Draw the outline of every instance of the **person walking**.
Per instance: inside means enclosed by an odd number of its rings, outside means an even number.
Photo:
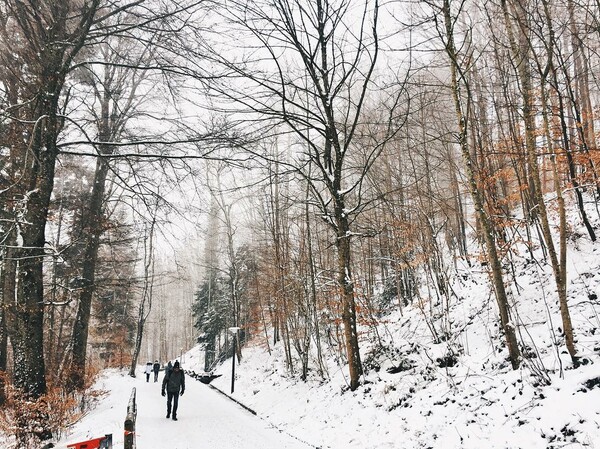
[[[145,367],[144,373],[146,374],[146,381],[149,382],[150,375],[152,372],[152,370],[153,366],[151,361],[148,361]]]
[[[179,396],[184,394],[185,388],[185,376],[183,371],[180,367],[179,361],[175,361],[173,365],[172,371],[166,370],[163,380],[161,393],[164,398],[166,389],[167,397],[167,413],[166,418],[170,418],[172,416],[173,421],[177,421],[177,413]]]
[[[160,368],[160,363],[157,361],[159,360],[155,360],[153,367],[154,377],[154,382],[157,382],[158,380],[158,376]]]

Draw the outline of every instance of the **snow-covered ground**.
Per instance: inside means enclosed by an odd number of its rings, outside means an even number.
[[[321,382],[313,378],[305,383],[286,373],[281,348],[274,347],[270,356],[260,341],[244,349],[242,363],[236,366],[235,392],[231,396],[258,413],[258,418],[213,390],[188,376],[186,393],[181,399],[179,422],[166,420],[164,399],[159,394],[159,384],[146,383],[142,375],[135,379],[114,371],[105,372],[96,387],[108,392],[95,408],[63,438],[57,447],[108,433],[121,434],[126,405],[132,386],[138,388],[138,449],[259,448],[404,449],[517,449],[600,448],[600,324],[595,311],[600,305],[589,296],[600,288],[600,258],[594,245],[586,245],[571,263],[573,270],[581,269],[580,275],[571,279],[570,292],[578,347],[585,364],[573,370],[561,339],[557,332],[558,346],[551,346],[549,326],[559,327],[557,304],[548,304],[549,316],[542,296],[552,290],[551,279],[541,285],[536,279],[548,277],[549,272],[525,269],[520,278],[519,312],[527,334],[522,338],[535,341],[537,356],[526,361],[518,371],[511,370],[496,327],[495,306],[485,294],[483,275],[467,279],[458,295],[465,297],[451,306],[457,329],[468,323],[464,332],[440,344],[433,343],[421,311],[414,307],[386,317],[385,333],[381,328],[380,338],[392,348],[386,352],[365,355],[369,369],[360,388],[355,393],[348,390],[345,379],[346,369],[329,363],[329,382]],[[185,370],[202,372],[203,350],[196,346],[181,358]],[[212,385],[229,394],[231,382],[231,363],[230,359],[220,367]],[[437,360],[451,350],[458,354],[458,363],[452,367],[439,368]],[[545,386],[531,371],[544,366],[552,383]],[[402,364],[408,369],[392,374],[387,370]],[[122,441],[117,436],[114,447],[121,447]]]
[[[591,243],[582,233],[573,231],[569,246],[568,282],[569,304],[582,365],[574,369],[566,351],[551,267],[530,260],[524,251],[513,258],[514,287],[511,293],[520,338],[528,353],[520,369],[512,371],[498,326],[497,310],[484,269],[476,263],[453,270],[453,293],[448,304],[416,303],[378,317],[377,333],[373,327],[361,327],[362,358],[366,372],[360,387],[354,393],[347,388],[347,367],[337,364],[333,353],[325,353],[326,380],[316,375],[314,362],[306,383],[287,371],[281,345],[267,347],[263,337],[258,337],[243,349],[243,360],[237,367],[233,398],[256,412],[255,416],[217,392],[188,376],[186,393],[181,399],[178,423],[165,419],[165,399],[160,396],[158,384],[146,383],[141,373],[136,380],[116,371],[106,371],[95,388],[106,391],[95,408],[63,436],[56,447],[112,433],[115,448],[122,447],[125,410],[132,387],[137,387],[139,407],[137,442],[138,449],[254,448],[405,449],[540,449],[577,448],[600,449],[600,243]],[[181,357],[182,366],[189,371],[202,372],[203,354],[201,347],[195,347]],[[213,385],[228,394],[231,382],[231,359],[219,367]],[[431,328],[448,336],[436,344]],[[440,363],[446,356],[457,361],[451,367]]]
[[[402,449],[424,448],[439,449],[496,449],[600,448],[600,386],[585,387],[585,381],[600,377],[600,365],[597,360],[576,370],[565,371],[563,380],[555,372],[551,386],[537,386],[525,369],[513,371],[505,367],[492,371],[475,366],[434,370],[417,368],[395,374],[372,373],[366,377],[368,382],[355,392],[348,391],[342,382],[323,383],[294,381],[285,374],[278,358],[256,346],[244,351],[244,360],[236,369],[235,392],[231,396],[257,412],[256,417],[221,394],[188,376],[185,395],[181,397],[177,423],[165,418],[165,398],[160,396],[160,383],[146,383],[142,373],[135,379],[115,370],[105,372],[95,387],[106,392],[96,407],[71,429],[55,446],[63,449],[69,444],[113,433],[113,448],[122,447],[125,411],[132,388],[136,386],[138,403],[137,444],[138,449],[194,449],[198,448],[225,449],[389,448]],[[202,351],[195,348],[183,356],[185,369],[200,371]],[[229,395],[231,379],[230,364],[222,365],[222,376],[212,382]],[[341,371],[333,376],[339,380],[343,377]]]
[[[146,382],[140,366],[139,375],[135,380],[122,372],[111,370],[104,373],[98,381],[95,388],[107,392],[96,407],[71,429],[61,440],[56,443],[56,447],[63,449],[68,445],[101,437],[107,434],[113,434],[113,448],[122,448],[124,441],[124,423],[127,407],[132,390],[135,386],[137,402],[136,443],[138,449],[197,449],[201,448],[220,449],[306,449],[310,446],[276,429],[219,393],[190,377],[186,378],[186,387],[184,395],[180,397],[177,422],[166,418],[166,399],[160,395],[160,383]]]
[[[363,327],[363,361],[367,370],[363,385],[353,393],[347,389],[347,367],[335,365],[333,356],[328,358],[328,382],[319,382],[315,375],[306,384],[285,371],[283,349],[274,347],[270,356],[260,341],[245,350],[241,365],[236,368],[235,398],[255,410],[273,425],[323,448],[468,449],[511,449],[600,448],[600,244],[590,242],[582,233],[573,232],[569,245],[568,280],[569,303],[581,366],[574,369],[566,350],[551,268],[528,259],[525,252],[514,257],[515,286],[511,293],[520,337],[528,355],[519,370],[511,370],[503,338],[499,335],[497,310],[483,267],[476,265],[459,269],[452,286],[455,294],[448,305],[449,314],[435,312],[439,318],[426,323],[430,305],[425,313],[414,305],[381,317],[377,332],[382,345],[374,346],[374,331]],[[223,376],[212,382],[216,387],[228,390],[231,366],[229,361],[218,370]],[[446,341],[435,344],[430,330],[431,326],[448,334]],[[200,365],[202,354],[198,348],[187,355],[189,365]],[[449,355],[456,356],[457,364],[441,368],[440,360]],[[446,304],[433,305],[440,312]]]

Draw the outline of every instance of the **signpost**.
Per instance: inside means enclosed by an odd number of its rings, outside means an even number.
[[[232,366],[231,389],[231,393],[232,395],[234,391],[235,373],[235,365],[236,351],[237,337],[238,331],[241,329],[238,327],[230,327],[228,330],[233,334],[233,338],[232,349],[233,347],[232,356]]]

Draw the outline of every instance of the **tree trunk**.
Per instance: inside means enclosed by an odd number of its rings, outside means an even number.
[[[0,47],[8,48],[2,59],[15,62],[10,78],[17,74],[9,83],[19,86],[16,102],[11,101],[10,109],[14,109],[16,118],[8,127],[21,130],[10,144],[12,158],[16,155],[17,167],[22,170],[17,176],[8,200],[13,210],[11,216],[14,220],[11,239],[16,243],[13,254],[16,283],[14,303],[7,311],[7,327],[13,350],[15,368],[14,373],[15,385],[29,398],[34,400],[46,393],[45,367],[43,342],[44,304],[43,266],[46,240],[45,231],[50,200],[54,185],[55,167],[58,153],[57,140],[63,125],[59,104],[66,76],[71,67],[73,60],[84,44],[99,4],[99,0],[92,0],[84,5],[73,2],[48,3],[39,8],[14,1],[3,1],[2,13],[15,18],[10,22],[15,26],[9,31],[4,21],[1,39],[17,39],[22,45],[11,48],[9,40]]]
[[[145,323],[151,310],[154,281],[154,246],[153,242],[154,238],[155,217],[153,217],[149,231],[147,230],[144,239],[144,281],[140,303],[138,307],[138,317],[135,343],[129,373],[130,377],[136,377],[135,371],[140,353]]]
[[[310,285],[309,290],[310,300],[309,309],[312,313],[307,318],[308,320],[312,319],[315,339],[315,346],[317,353],[317,368],[319,376],[323,377],[325,372],[322,353],[320,330],[318,311],[315,262],[313,255],[312,237],[309,210],[309,189],[307,185],[305,207],[305,218],[307,229],[307,233],[306,237],[307,243],[307,262],[309,266],[309,279]]]
[[[108,161],[99,156],[96,163],[96,170],[88,209],[84,212],[86,217],[82,231],[86,242],[82,262],[82,273],[83,285],[79,297],[79,302],[71,340],[72,353],[70,367],[68,373],[71,388],[80,389],[84,388],[89,326],[92,304],[96,286],[95,282],[96,268],[100,243],[100,237],[104,230],[103,207],[105,192],[105,186],[108,170]]]
[[[34,114],[35,117],[45,117],[32,138],[31,147],[37,158],[33,171],[28,174],[27,184],[22,185],[25,197],[19,216],[23,218],[16,224],[21,242],[17,241],[17,247],[14,252],[16,285],[15,292],[15,302],[9,310],[8,321],[10,338],[14,356],[14,373],[15,385],[31,398],[36,399],[46,393],[45,367],[43,339],[44,305],[43,282],[43,262],[45,255],[45,232],[50,199],[53,188],[57,151],[56,144],[58,131],[60,127],[56,113],[58,109],[57,100],[62,84],[49,82],[44,83],[49,88],[44,94],[40,93],[39,105]]]
[[[460,71],[458,56],[454,41],[453,26],[454,22],[451,16],[449,0],[443,0],[443,11],[445,31],[445,49],[450,61],[452,95],[454,100],[459,132],[459,144],[466,168],[469,186],[475,209],[481,225],[488,261],[490,265],[494,289],[499,309],[502,328],[504,332],[511,362],[513,369],[518,369],[520,362],[520,353],[516,336],[515,327],[510,318],[510,307],[504,284],[502,269],[496,246],[493,229],[484,207],[484,202],[473,169],[473,163],[468,145],[467,134],[467,123],[463,108],[459,85],[459,76],[464,83],[469,97],[467,81]]]
[[[68,372],[70,388],[83,389],[84,385],[87,353],[87,345],[92,302],[96,290],[95,280],[100,238],[104,231],[104,214],[103,207],[105,198],[106,182],[109,168],[107,159],[101,156],[113,153],[112,147],[105,145],[99,145],[100,156],[97,158],[94,178],[88,207],[83,212],[84,221],[82,228],[82,236],[85,242],[85,248],[81,264],[83,285],[79,297],[78,307],[73,329],[71,341],[72,353]],[[104,77],[103,92],[99,99],[100,103],[100,118],[97,124],[100,142],[110,142],[112,136],[111,127],[110,106],[112,90],[108,67],[106,68]]]
[[[574,364],[578,365],[578,358],[574,338],[574,333],[567,298],[567,259],[566,236],[566,214],[555,159],[553,163],[555,183],[555,188],[557,195],[559,215],[559,242],[560,260],[557,255],[552,237],[544,201],[540,191],[538,200],[542,222],[542,231],[546,241],[555,279],[566,346]],[[548,115],[548,104],[545,86],[546,73],[550,71],[554,72],[553,66],[552,53],[549,54],[548,69],[544,71],[542,79],[542,101],[544,109],[543,114],[545,128],[549,131]],[[554,34],[550,17],[549,5],[543,0],[544,8],[550,33],[550,42],[549,47],[552,51],[554,44]],[[550,132],[546,131],[549,144],[551,147]],[[530,159],[534,159],[534,155],[530,155]],[[539,184],[539,173],[537,179]]]
[[[517,76],[523,101],[522,111],[525,124],[525,131],[527,164],[530,182],[534,183],[533,194],[534,202],[541,225],[541,229],[553,270],[563,322],[567,348],[575,364],[577,359],[573,336],[573,330],[567,303],[566,290],[566,252],[561,252],[561,261],[564,260],[564,266],[558,259],[549,223],[548,215],[542,189],[535,137],[535,112],[533,108],[533,90],[530,64],[532,50],[526,32],[529,28],[526,15],[526,8],[522,5],[510,5],[515,12],[515,19],[518,25],[518,42],[513,30],[513,26],[508,4],[506,0],[502,0],[501,5],[509,39],[511,52],[516,61]],[[545,76],[553,66],[552,59],[553,42],[554,37],[548,10],[546,7],[547,23],[550,29],[549,58],[548,68],[541,76]]]
[[[353,392],[359,385],[359,378],[363,373],[360,355],[357,328],[356,309],[354,293],[354,285],[351,267],[351,244],[349,224],[347,217],[344,212],[345,208],[343,198],[336,198],[335,217],[338,231],[337,234],[336,244],[338,256],[338,280],[341,290],[342,322],[344,326],[344,333],[346,350],[348,361],[350,380],[350,388]]]
[[[5,387],[8,356],[8,339],[6,323],[6,315],[7,305],[10,300],[11,291],[14,296],[14,264],[7,259],[10,257],[10,248],[3,248],[0,252],[2,258],[0,261],[0,407],[4,404],[6,399],[5,394]]]

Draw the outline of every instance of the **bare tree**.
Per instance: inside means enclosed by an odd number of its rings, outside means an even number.
[[[563,242],[559,244],[560,254],[557,253],[550,227],[547,209],[542,189],[535,134],[536,128],[531,67],[532,38],[528,35],[531,28],[528,22],[528,2],[516,4],[510,1],[502,0],[501,5],[508,33],[511,50],[516,60],[516,68],[523,98],[522,107],[525,130],[527,162],[531,183],[533,184],[532,195],[541,224],[542,232],[554,273],[564,330],[566,345],[573,362],[577,364],[578,357],[574,342],[573,327],[567,300],[566,253]],[[548,71],[554,67],[552,55],[548,54]],[[593,229],[590,236],[595,241]],[[547,23],[551,31],[553,24]],[[518,24],[515,32],[514,23]],[[550,39],[554,38],[551,32]]]
[[[94,96],[88,101],[93,123],[97,129],[98,154],[89,202],[84,212],[81,230],[81,237],[85,247],[81,261],[82,271],[81,276],[82,284],[79,296],[78,307],[71,340],[71,354],[68,372],[70,386],[79,389],[84,387],[85,370],[87,363],[87,353],[88,331],[93,299],[96,288],[95,275],[101,236],[106,230],[105,204],[107,199],[106,185],[111,168],[109,156],[113,155],[117,147],[108,143],[118,143],[127,132],[127,124],[137,114],[141,113],[140,105],[147,96],[139,93],[140,87],[148,76],[148,71],[142,68],[149,64],[151,50],[147,47],[136,48],[130,39],[115,36],[107,39],[99,48],[100,57],[95,64],[89,64],[80,68],[80,81],[89,87]],[[120,21],[130,20],[135,21],[135,17],[126,16]],[[94,70],[94,65],[99,65],[99,70]]]
[[[363,156],[363,163],[358,168],[350,163],[357,149],[354,143],[361,122],[369,89],[374,86],[373,80],[379,52],[378,30],[380,9],[378,1],[326,0],[312,0],[308,3],[298,0],[264,1],[233,1],[218,10],[229,25],[218,33],[237,43],[248,41],[248,47],[237,52],[240,57],[213,43],[212,58],[216,67],[222,68],[224,76],[211,86],[221,99],[216,105],[225,107],[227,103],[234,103],[239,117],[245,115],[250,120],[257,118],[263,121],[261,132],[289,131],[294,155],[287,167],[300,173],[310,185],[312,200],[319,204],[320,213],[333,232],[337,256],[337,276],[346,351],[350,375],[349,387],[353,390],[358,387],[362,369],[358,339],[352,254],[352,221],[361,210],[361,190],[364,178],[390,135],[397,131],[398,119],[393,111],[384,126],[384,139]]]
[[[469,186],[475,209],[480,224],[484,242],[497,302],[499,308],[501,325],[504,332],[512,368],[517,369],[520,362],[520,352],[517,341],[515,324],[510,315],[510,307],[504,281],[500,257],[497,250],[494,230],[484,206],[484,198],[477,181],[468,141],[468,111],[472,104],[472,98],[468,76],[464,66],[470,60],[467,46],[467,54],[462,56],[457,49],[455,37],[457,21],[455,17],[462,12],[463,2],[453,12],[451,0],[443,0],[440,4],[428,3],[433,9],[439,34],[444,44],[445,51],[450,64],[451,82],[450,86],[454,100],[458,130],[458,143],[465,164]]]
[[[151,310],[154,291],[155,271],[155,246],[154,248],[155,235],[156,217],[154,216],[149,224],[145,224],[144,235],[141,243],[143,255],[143,282],[140,301],[138,305],[138,310],[136,335],[132,358],[129,373],[130,377],[136,377],[135,373],[141,348],[145,325]]]
[[[26,1],[9,0],[0,4],[0,99],[2,103],[1,126],[3,131],[0,138],[3,156],[0,184],[0,206],[3,225],[0,231],[0,240],[2,247],[3,301],[10,300],[11,306],[5,309],[6,329],[12,346],[14,383],[28,399],[36,400],[46,393],[46,365],[44,355],[44,260],[48,258],[50,250],[46,243],[46,228],[59,155],[64,152],[64,143],[57,143],[67,123],[75,123],[82,137],[79,144],[94,142],[85,132],[85,126],[77,122],[81,115],[70,113],[71,88],[77,81],[73,70],[85,64],[82,60],[95,53],[94,49],[112,35],[134,37],[136,30],[155,30],[161,26],[172,26],[177,20],[167,21],[182,14],[189,15],[200,1],[193,0],[167,3],[156,2],[156,8],[148,8],[138,0],[114,1],[110,0]],[[75,347],[84,365],[87,333],[85,322],[86,309],[91,300],[92,290],[88,288],[82,297],[81,319],[77,320]],[[99,230],[91,230],[85,270],[91,286],[94,278],[94,253],[97,249]],[[86,217],[91,220],[98,216],[103,196],[102,180],[106,175],[106,165],[102,161],[99,165],[97,188],[94,192],[94,211]],[[95,150],[106,153],[111,135],[104,129],[98,133]],[[112,21],[116,16],[129,13],[137,19],[116,24]],[[38,436],[44,438],[50,434],[42,423]]]

